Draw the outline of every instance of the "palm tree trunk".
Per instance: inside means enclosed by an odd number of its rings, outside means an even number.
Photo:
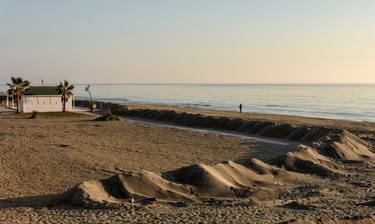
[[[19,103],[20,99],[18,98],[20,98],[17,94],[16,99],[16,113],[19,113],[20,112],[19,107]]]
[[[63,100],[63,112],[67,111],[66,110],[66,102],[67,101]]]

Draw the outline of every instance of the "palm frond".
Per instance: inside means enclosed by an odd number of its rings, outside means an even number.
[[[11,80],[13,84],[16,84],[17,82],[15,77],[11,77]]]

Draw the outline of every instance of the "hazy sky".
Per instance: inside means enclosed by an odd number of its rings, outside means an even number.
[[[42,76],[46,82],[52,83],[65,78],[74,82],[87,83],[103,82],[192,83],[375,83],[375,0],[183,0],[21,0],[0,0],[0,83],[6,82],[11,75],[19,75],[34,82],[40,82]]]

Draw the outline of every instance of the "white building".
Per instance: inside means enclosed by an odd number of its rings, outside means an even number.
[[[25,93],[21,98],[19,105],[20,112],[27,113],[35,111],[40,112],[60,112],[63,110],[63,106],[62,99],[57,86],[31,86]],[[73,96],[71,96],[66,104],[66,111],[73,111]],[[15,105],[13,99],[8,97],[7,106],[15,108]]]

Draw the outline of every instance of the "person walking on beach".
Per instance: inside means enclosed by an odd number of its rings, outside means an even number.
[[[240,104],[239,107],[240,113],[242,113],[242,104]]]

